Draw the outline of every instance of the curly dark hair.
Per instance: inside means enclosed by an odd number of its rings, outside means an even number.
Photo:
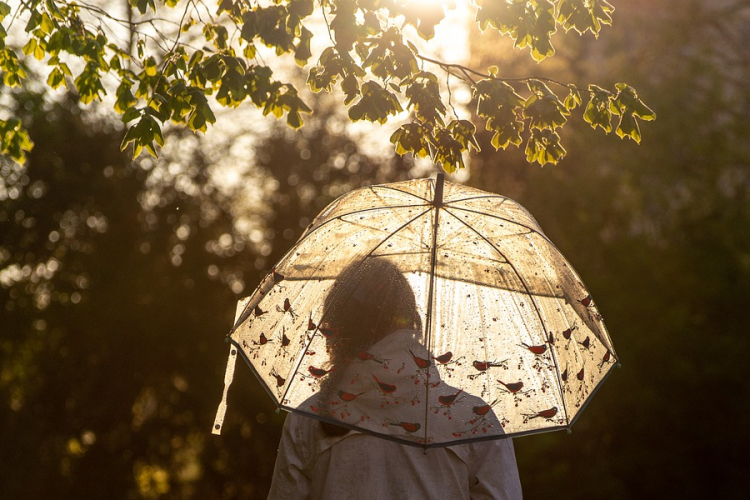
[[[330,327],[338,331],[332,350],[332,364],[343,363],[351,360],[359,350],[367,349],[392,332],[399,329],[409,329],[420,333],[422,328],[421,318],[417,309],[414,293],[408,281],[395,265],[390,260],[380,257],[372,257],[360,262],[349,265],[336,279],[324,303],[324,321]]]
[[[345,268],[336,279],[324,302],[323,320],[327,327],[338,331],[330,343],[330,361],[333,367],[343,368],[351,362],[360,351],[368,349],[393,331],[403,329],[412,330],[415,336],[421,336],[422,321],[417,308],[413,289],[406,278],[392,261],[382,257],[370,257]],[[348,430],[329,423],[321,422],[321,426],[328,435],[344,435]],[[321,392],[325,394],[332,392],[338,384],[338,377],[334,376],[327,379],[321,387]],[[337,373],[342,373],[344,369],[339,369]]]

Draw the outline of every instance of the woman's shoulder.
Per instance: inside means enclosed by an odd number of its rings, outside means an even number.
[[[345,433],[329,435],[323,429],[319,420],[292,412],[287,415],[284,426],[284,430],[297,446],[306,449],[308,453],[316,456],[332,446],[337,442],[351,435],[358,435],[357,431],[350,431]]]
[[[285,429],[290,433],[295,440],[302,441],[306,440],[306,438],[312,438],[314,439],[318,437],[319,424],[318,421],[312,418],[306,417],[290,411],[286,416],[284,424]]]

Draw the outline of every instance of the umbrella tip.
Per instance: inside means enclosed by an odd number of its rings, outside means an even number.
[[[567,428],[567,434],[570,435],[571,435],[573,431],[572,430],[571,428]]]
[[[620,364],[619,362],[615,364],[615,368],[619,369],[622,368],[621,362]]]
[[[442,171],[438,173],[436,179],[435,190],[433,204],[436,207],[442,207],[443,203],[443,192],[445,175]]]

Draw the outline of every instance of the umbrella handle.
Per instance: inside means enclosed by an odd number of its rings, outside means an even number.
[[[231,345],[225,373],[223,395],[217,411],[212,431],[213,434],[220,435],[224,420],[227,406],[227,397],[229,388],[233,380],[237,356],[237,348],[235,345]]]
[[[238,350],[238,346],[231,344],[224,379],[224,387],[221,401],[218,407],[212,431],[213,434],[220,435],[224,420],[227,406],[227,398],[229,388],[233,380]],[[250,298],[249,297],[239,301],[236,307],[235,318],[235,327]],[[225,340],[230,342],[229,336]]]

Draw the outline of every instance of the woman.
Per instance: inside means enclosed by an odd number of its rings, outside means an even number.
[[[411,286],[395,265],[385,258],[371,258],[343,270],[327,296],[322,320],[330,331],[337,332],[329,340],[331,376],[323,381],[316,403],[325,422],[293,414],[287,416],[278,452],[269,500],[304,499],[318,500],[384,499],[519,500],[522,496],[512,441],[505,439],[423,450],[338,426],[330,422],[345,403],[345,411],[369,419],[368,409],[376,408],[378,419],[402,432],[404,440],[415,439],[420,426],[417,413],[425,411],[408,405],[408,392],[420,381],[411,374],[411,383],[404,383],[408,372],[397,368],[412,363],[414,358],[431,359],[418,341],[422,334],[422,323]],[[454,390],[441,382],[434,394],[447,394]],[[390,369],[388,383],[383,382],[376,374]],[[414,418],[404,417],[410,411],[415,412]]]

